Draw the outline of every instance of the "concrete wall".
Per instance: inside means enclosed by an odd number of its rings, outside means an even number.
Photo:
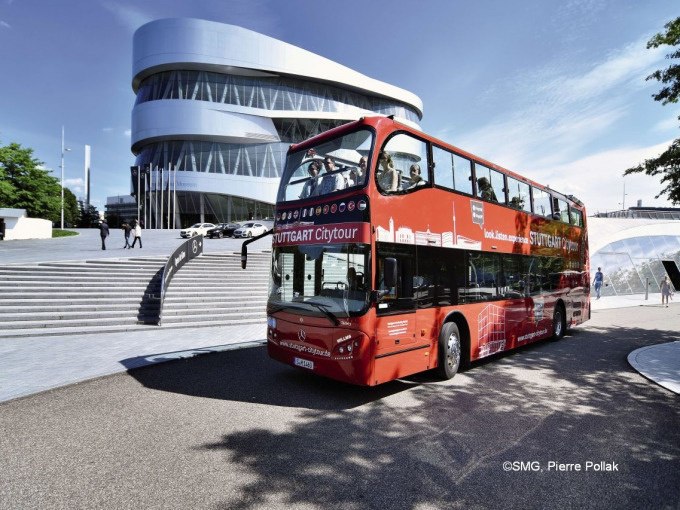
[[[0,219],[4,220],[5,226],[5,231],[4,240],[31,239],[43,239],[52,237],[52,222],[48,220],[33,218],[28,218],[24,209],[12,209],[2,208],[0,211]]]

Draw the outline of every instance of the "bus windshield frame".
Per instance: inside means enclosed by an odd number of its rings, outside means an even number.
[[[321,197],[345,190],[363,188],[367,182],[368,155],[372,153],[375,136],[373,130],[364,127],[318,144],[303,150],[291,152],[287,155],[285,168],[281,181],[277,198],[279,204],[297,200]]]
[[[268,313],[285,310],[306,315],[327,317],[336,324],[338,319],[363,315],[369,306],[370,296],[370,245],[355,243],[300,245],[274,247],[272,257],[272,277],[268,305]]]

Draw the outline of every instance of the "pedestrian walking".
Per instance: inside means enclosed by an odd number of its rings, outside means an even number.
[[[101,248],[102,250],[106,250],[105,241],[106,238],[109,234],[109,229],[108,225],[106,221],[102,221],[99,225],[101,241]]]
[[[662,298],[662,306],[668,307],[669,301],[671,294],[671,286],[667,276],[664,276],[662,280],[660,285]]]
[[[593,283],[595,288],[596,294],[597,299],[600,299],[600,295],[601,289],[603,282],[603,274],[601,271],[601,267],[598,267],[598,269],[595,275]]]
[[[129,248],[131,248],[130,241],[129,243],[130,234],[132,230],[132,227],[126,222],[122,224],[122,228],[124,232],[125,244],[124,249]]]
[[[139,242],[139,247],[141,250],[142,246],[142,230],[140,224],[137,222],[135,222],[134,229],[134,238],[131,247],[133,249],[136,244],[138,240]]]

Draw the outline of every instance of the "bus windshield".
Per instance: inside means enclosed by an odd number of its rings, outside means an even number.
[[[289,308],[299,312],[328,317],[336,324],[338,317],[346,317],[359,315],[365,311],[369,301],[368,283],[370,279],[368,272],[370,267],[368,263],[369,245],[349,243],[333,245],[300,245],[274,248],[272,263],[272,282],[269,299],[269,313]]]
[[[323,196],[349,188],[362,187],[366,182],[368,164],[367,159],[373,145],[373,133],[366,128],[358,131],[325,141],[314,147],[288,154],[277,199],[279,203],[296,200]]]

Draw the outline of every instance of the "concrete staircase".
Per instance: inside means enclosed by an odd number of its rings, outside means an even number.
[[[112,332],[160,328],[148,323],[158,316],[158,301],[148,296],[160,294],[160,276],[167,257],[140,257],[127,259],[107,259],[83,262],[60,262],[13,265],[0,268],[0,339],[30,336],[67,335],[83,333]],[[250,253],[248,261],[248,269],[244,271],[240,266],[240,255],[230,254],[204,254],[189,262],[176,273],[167,290],[163,309],[162,328],[177,328],[219,325],[262,323],[266,320],[267,283],[270,260],[270,253]]]

